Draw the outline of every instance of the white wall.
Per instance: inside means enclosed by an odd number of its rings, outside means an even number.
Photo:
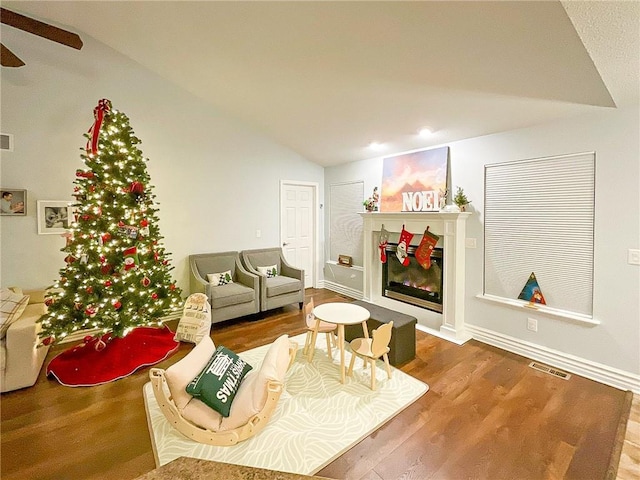
[[[467,249],[466,285],[466,324],[515,339],[522,345],[531,344],[539,351],[550,349],[591,362],[630,373],[637,379],[640,372],[640,267],[627,264],[627,249],[640,247],[640,112],[637,106],[619,110],[612,109],[533,127],[451,143],[452,185],[463,187],[475,213],[467,223],[467,237],[477,238],[477,249]],[[597,326],[585,326],[538,315],[538,333],[526,329],[527,312],[483,302],[476,297],[483,289],[483,178],[485,164],[582,152],[596,151],[596,206],[593,317],[602,323]],[[371,160],[325,169],[325,188],[335,181],[365,180],[365,192],[382,182],[382,157]]]
[[[2,153],[0,181],[3,187],[28,189],[28,213],[26,217],[2,217],[0,221],[1,245],[1,282],[3,286],[18,285],[28,288],[38,288],[52,284],[63,264],[63,239],[57,235],[37,235],[36,200],[71,200],[75,170],[83,166],[79,153],[85,142],[83,136],[93,121],[93,110],[99,99],[106,98],[127,115],[145,156],[149,158],[148,168],[159,204],[160,229],[168,252],[172,252],[173,275],[188,295],[188,255],[203,252],[270,247],[280,245],[279,210],[280,179],[318,182],[323,196],[323,168],[303,158],[239,121],[217,110],[93,39],[83,35],[85,45],[80,53],[70,49],[56,52],[55,62],[46,50],[51,42],[36,43],[25,58],[27,65],[19,69],[2,68],[2,133],[14,133],[15,151]],[[254,236],[258,228],[262,231],[261,238]]]

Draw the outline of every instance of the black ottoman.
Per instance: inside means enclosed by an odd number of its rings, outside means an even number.
[[[388,355],[390,364],[396,366],[415,358],[416,344],[415,328],[418,320],[415,317],[359,300],[351,303],[366,308],[370,313],[370,317],[367,321],[368,330],[370,335],[373,330],[385,323],[394,322],[390,344],[390,351]],[[356,338],[363,337],[362,327],[359,323],[355,325],[345,325],[345,340],[350,341]]]

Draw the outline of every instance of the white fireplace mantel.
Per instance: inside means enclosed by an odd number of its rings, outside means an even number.
[[[419,325],[426,323],[420,319],[435,315],[441,315],[441,324],[435,333],[439,336],[459,344],[466,342],[472,337],[465,330],[465,232],[466,220],[472,214],[468,212],[453,213],[431,212],[405,212],[389,213],[374,212],[370,213],[362,213],[364,246],[363,254],[364,300],[416,316]],[[442,315],[382,296],[382,268],[380,259],[379,238],[382,225],[389,233],[400,233],[403,226],[407,231],[420,236],[428,226],[429,231],[441,237],[438,244],[443,250],[444,267],[443,278],[443,310]]]

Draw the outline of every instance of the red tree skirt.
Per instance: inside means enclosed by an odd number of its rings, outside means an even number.
[[[146,327],[138,327],[122,338],[116,337],[112,338],[110,332],[99,338],[92,338],[84,343],[71,348],[61,353],[52,359],[47,368],[47,375],[52,375],[62,384],[66,386],[90,386],[103,384],[126,377],[142,367],[153,365],[167,358],[178,349],[180,343],[173,340],[174,334],[167,326],[162,328]],[[106,345],[100,350],[102,340]]]

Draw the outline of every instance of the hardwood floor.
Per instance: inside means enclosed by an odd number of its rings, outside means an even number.
[[[578,479],[614,479],[631,402],[631,394],[573,375],[568,381],[528,368],[529,359],[474,341],[459,346],[417,331],[417,358],[401,367],[403,371],[429,384],[430,391],[389,422],[319,472],[318,475],[340,479],[384,480],[399,479]],[[130,479],[155,468],[141,389],[148,380],[148,368],[116,382],[89,388],[68,388],[44,376],[44,369],[34,387],[5,394],[1,396],[1,459],[0,476],[3,480],[20,479]],[[270,342],[285,332],[294,336],[304,331],[303,315],[295,305],[253,318],[227,322],[213,327],[212,334],[215,343],[240,352]],[[352,301],[331,291],[308,289],[307,297],[313,296],[316,305],[330,301]],[[157,366],[166,368],[191,350],[191,345],[182,345],[179,352]],[[47,361],[68,346],[64,345],[51,349]]]

